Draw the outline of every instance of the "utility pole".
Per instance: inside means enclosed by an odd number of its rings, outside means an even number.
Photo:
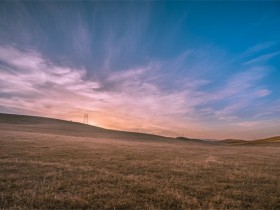
[[[88,114],[84,114],[84,124],[88,124]]]

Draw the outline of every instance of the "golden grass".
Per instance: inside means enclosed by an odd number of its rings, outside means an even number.
[[[163,138],[155,138],[150,141],[136,135],[132,140],[128,138],[104,138],[98,137],[94,138],[93,134],[87,136],[69,136],[65,129],[65,136],[62,131],[51,133],[51,131],[44,132],[36,127],[41,126],[35,124],[28,129],[23,129],[19,126],[0,124],[0,209],[7,209],[280,209],[280,146],[250,146],[239,145],[235,146],[187,142]]]

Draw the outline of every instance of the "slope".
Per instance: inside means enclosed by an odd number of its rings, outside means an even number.
[[[156,135],[141,133],[120,131],[107,129],[75,122],[68,121],[50,118],[31,116],[22,115],[6,114],[0,113],[0,130],[7,131],[28,132],[45,134],[49,134],[69,136],[83,137],[96,138],[100,138],[131,139],[138,139],[143,140],[147,139],[152,140],[169,140],[173,138],[170,138]]]

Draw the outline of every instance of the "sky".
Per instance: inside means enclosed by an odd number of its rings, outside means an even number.
[[[280,1],[239,1],[235,2],[221,1],[73,1],[0,1],[0,112],[51,117],[81,122],[85,113],[89,113],[89,124],[112,129],[150,133],[171,136],[184,136],[192,138],[215,139],[237,138],[252,139],[280,135]]]

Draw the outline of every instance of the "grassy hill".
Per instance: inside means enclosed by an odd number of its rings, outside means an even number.
[[[261,139],[255,140],[251,142],[255,144],[260,144],[275,143],[280,143],[280,136],[276,136],[274,137],[273,137]]]
[[[276,137],[264,138],[265,139],[249,140],[248,141],[237,139],[228,139],[219,141],[219,143],[235,145],[265,145],[267,144],[280,145],[280,136],[274,136]]]
[[[43,117],[21,115],[7,114],[0,113],[0,128],[4,130],[13,130],[26,132],[50,134],[81,137],[96,138],[123,139],[136,140],[147,140],[151,141],[153,140],[168,141],[172,140],[175,141],[179,141],[197,143],[223,144],[236,145],[253,145],[274,144],[280,144],[280,136],[248,141],[237,139],[227,139],[219,141],[210,141],[183,137],[179,137],[173,138],[150,134],[134,132],[130,132],[114,130],[106,129],[90,125],[75,122]]]
[[[234,144],[244,144],[247,142],[245,140],[233,139],[227,139],[219,141],[219,143]]]
[[[152,140],[170,140],[171,138],[155,135],[142,133],[121,131],[106,129],[90,125],[75,122],[43,117],[31,116],[22,115],[4,114],[0,113],[0,127],[4,130],[14,130],[27,132],[52,134],[61,135],[81,137],[96,138],[111,138],[120,139],[118,138],[127,139],[134,139],[143,140],[147,139]]]
[[[136,209],[223,209],[280,209],[280,148],[271,143],[264,146],[253,146],[253,144],[239,144],[233,147],[232,141],[225,143],[201,143],[188,139],[175,139],[146,134],[115,131],[82,124],[46,118],[0,114],[0,209]],[[273,138],[267,141],[279,142],[277,138]]]

